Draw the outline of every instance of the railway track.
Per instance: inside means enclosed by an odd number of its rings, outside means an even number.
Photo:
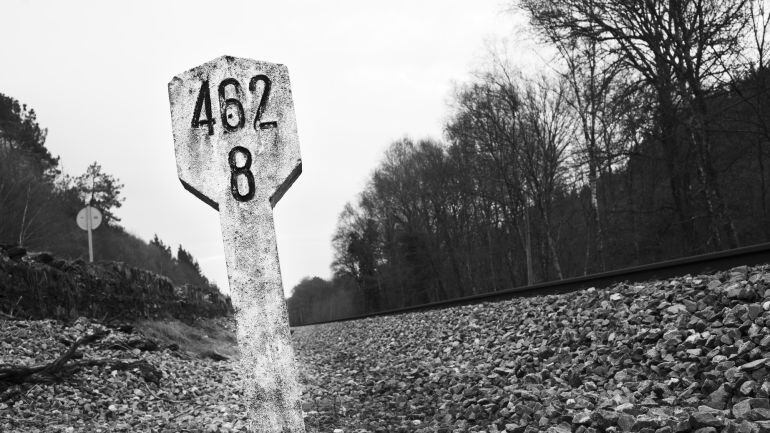
[[[725,270],[738,266],[770,263],[770,243],[763,243],[746,247],[687,257],[609,271],[584,276],[545,282],[498,291],[457,298],[436,302],[388,310],[325,321],[308,322],[301,326],[357,320],[364,318],[443,308],[509,299],[519,297],[566,293],[597,286],[606,286],[621,282],[639,282],[656,279],[661,279],[690,274],[702,274]]]

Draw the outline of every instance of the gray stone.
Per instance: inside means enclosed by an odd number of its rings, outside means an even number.
[[[716,390],[709,395],[709,401],[707,405],[712,408],[716,409],[723,410],[727,407],[727,404],[732,394],[732,393],[728,387],[728,385],[723,384]]]
[[[631,432],[634,425],[637,419],[632,415],[626,413],[619,415],[617,422],[618,428],[619,426],[620,431],[625,432]]]
[[[713,412],[698,411],[691,414],[690,419],[691,425],[697,428],[704,427],[721,427],[723,423]]]
[[[547,432],[549,433],[572,433],[572,430],[570,426],[565,424],[558,424],[560,425],[548,427]]]
[[[754,320],[762,314],[763,310],[762,305],[758,303],[752,303],[747,306],[748,314],[748,316],[750,320]]]
[[[676,314],[680,314],[688,311],[687,307],[685,305],[681,304],[675,304],[670,306],[666,309],[667,314],[672,314],[672,315]]]
[[[763,328],[763,332],[764,336],[760,341],[758,345],[764,348],[766,348],[770,347],[770,333],[768,333],[766,328]]]
[[[724,288],[723,289],[727,297],[730,298],[736,299],[740,297],[742,288],[741,284],[735,283],[729,285]]]
[[[761,329],[757,324],[753,323],[752,323],[747,331],[747,335],[751,338],[753,339],[759,337],[761,333]]]
[[[770,401],[766,398],[749,398],[741,401],[733,405],[732,410],[733,417],[740,420],[749,419],[749,413],[754,409],[770,409]]]
[[[572,421],[573,424],[582,425],[590,425],[592,421],[591,412],[585,411],[574,415]]]
[[[686,309],[689,313],[694,313],[698,311],[699,310],[698,305],[698,303],[688,299],[683,300],[683,302]]]
[[[763,367],[767,365],[770,360],[770,359],[766,358],[756,360],[743,364],[740,368],[745,371],[751,371],[756,370]]]
[[[759,428],[755,423],[748,421],[743,420],[740,424],[739,423],[737,429],[737,433],[755,433],[759,432]]]
[[[592,420],[601,428],[607,428],[611,426],[616,425],[619,417],[619,415],[617,412],[606,410],[597,410],[592,415]]]
[[[637,417],[635,422],[632,428],[633,431],[641,431],[647,429],[653,431],[663,426],[664,422],[662,419],[652,416],[642,415]]]
[[[753,421],[770,420],[770,408],[759,407],[761,408],[754,408],[750,410],[746,417],[748,420]]]
[[[744,396],[753,396],[756,392],[758,385],[756,381],[751,380],[747,380],[740,385],[739,389],[739,393]]]

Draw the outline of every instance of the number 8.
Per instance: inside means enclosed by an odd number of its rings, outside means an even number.
[[[249,150],[241,146],[235,146],[229,153],[228,158],[228,162],[231,169],[231,193],[236,200],[243,202],[247,201],[253,198],[255,193],[255,184],[254,177],[251,171],[250,171],[252,159]],[[238,187],[238,176],[243,174],[246,178],[248,186],[248,190],[245,194],[241,194]],[[238,153],[242,154],[245,158],[245,163],[242,167],[238,167],[236,163],[236,154]]]

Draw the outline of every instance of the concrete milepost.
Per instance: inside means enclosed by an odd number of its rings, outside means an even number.
[[[168,85],[178,177],[186,189],[219,211],[231,294],[238,324],[237,336],[241,352],[242,376],[250,410],[249,422],[252,432],[281,433],[305,432],[301,408],[301,390],[298,382],[280,271],[272,209],[302,171],[295,116],[287,66],[225,55],[175,76]]]

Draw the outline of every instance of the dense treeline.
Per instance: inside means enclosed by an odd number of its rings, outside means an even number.
[[[136,267],[150,270],[170,278],[176,284],[190,284],[201,287],[210,286],[193,257],[180,245],[175,258],[170,249],[156,236],[149,244],[124,230],[114,212],[122,203],[121,191],[123,186],[116,178],[104,172],[99,164],[93,163],[82,176],[73,177],[60,172],[58,157],[53,157],[45,146],[46,132],[38,123],[35,112],[11,97],[0,94],[0,245],[18,245],[36,251],[49,251],[60,257],[88,259],[87,234],[75,225],[75,216],[88,202],[102,211],[104,223],[95,230],[93,238],[95,260],[120,261]]]
[[[493,57],[490,66],[457,89],[445,129],[445,141],[402,139],[392,144],[357,201],[342,210],[334,240],[333,280],[305,279],[295,288],[288,307],[294,324],[446,299],[756,243],[770,240],[767,181],[770,158],[770,75],[766,68],[768,13],[764,2],[735,0],[619,2],[611,0],[522,0],[517,6],[527,13],[539,38],[556,48],[555,75],[526,77],[504,59]]]

